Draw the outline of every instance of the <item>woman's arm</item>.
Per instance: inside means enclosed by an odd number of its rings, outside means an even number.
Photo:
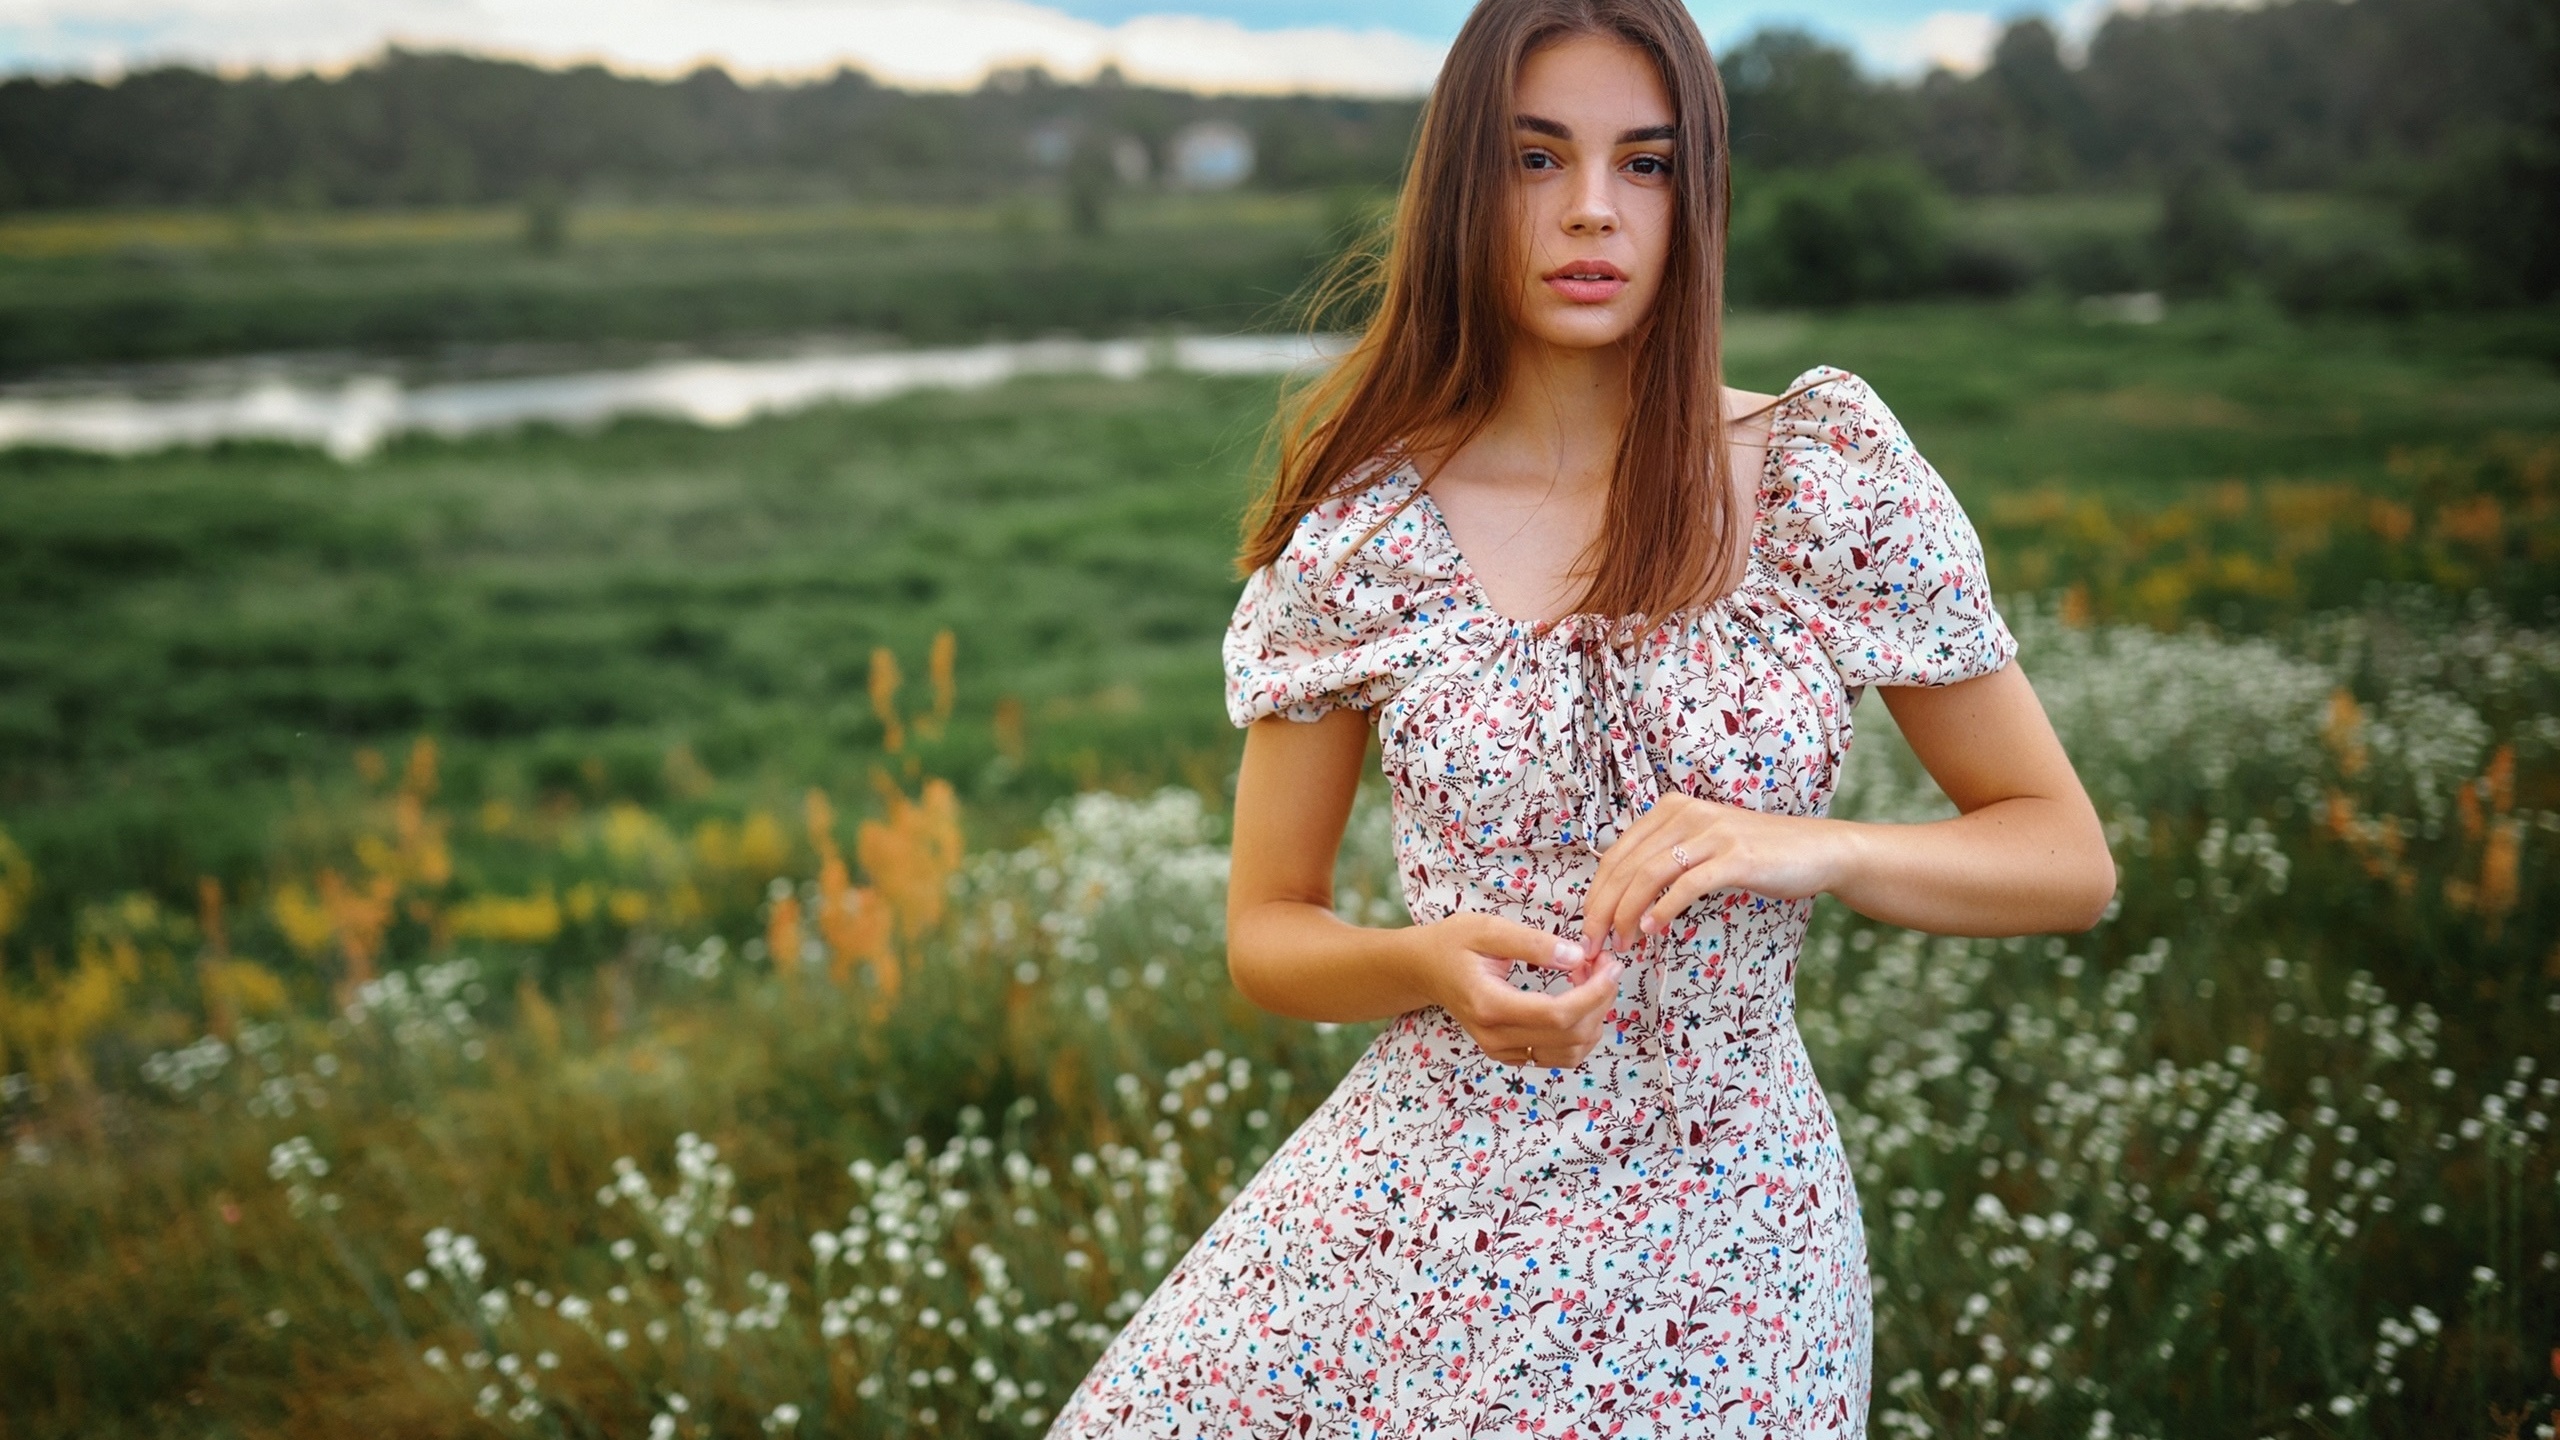
[[[1336,856],[1367,752],[1367,716],[1341,708],[1310,724],[1269,717],[1249,727],[1238,784],[1228,908],[1229,973],[1243,995],[1268,1011],[1305,1019],[1344,1022],[1381,1019],[1433,1004],[1444,1006],[1498,1060],[1572,1066],[1596,1046],[1608,1002],[1615,997],[1618,961],[1585,957],[1579,945],[1519,923],[1481,914],[1460,914],[1429,924],[1387,929],[1350,925],[1332,910],[1332,878]],[[1574,987],[1555,995],[1517,989],[1507,978],[1513,961],[1568,972]]]
[[[1585,913],[1584,950],[1595,956],[1662,929],[1700,897],[1719,890],[1743,890],[1783,900],[1829,891],[1862,915],[1934,933],[1992,936],[2085,929],[2096,923],[2115,891],[2115,871],[2099,820],[2023,672],[2013,663],[1992,674],[1944,687],[1890,687],[1880,691],[1916,756],[1961,812],[1957,818],[1922,824],[1875,824],[1771,815],[1678,796],[1659,804],[1610,847],[1595,877]]]

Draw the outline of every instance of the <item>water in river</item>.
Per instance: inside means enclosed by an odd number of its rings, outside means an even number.
[[[272,365],[198,367],[174,394],[131,383],[54,384],[0,393],[0,449],[37,445],[124,454],[231,439],[261,439],[313,445],[347,461],[362,458],[393,435],[414,431],[454,437],[537,421],[583,427],[627,415],[655,415],[719,427],[822,403],[872,401],[923,388],[971,389],[1035,374],[1093,374],[1130,379],[1154,367],[1213,374],[1284,373],[1339,352],[1341,341],[1327,336],[1255,335],[1086,341],[1051,340],[903,350],[816,346],[767,357],[666,359],[622,368],[407,384],[384,370],[351,365],[334,377]]]

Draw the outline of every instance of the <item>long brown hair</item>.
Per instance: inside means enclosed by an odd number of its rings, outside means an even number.
[[[1238,563],[1248,573],[1274,561],[1306,513],[1422,450],[1455,450],[1487,421],[1509,382],[1519,226],[1515,208],[1514,87],[1523,62],[1540,47],[1577,35],[1612,36],[1647,52],[1657,65],[1677,123],[1672,231],[1665,273],[1652,308],[1633,340],[1628,419],[1620,437],[1602,531],[1578,569],[1589,577],[1575,612],[1660,617],[1719,596],[1738,584],[1744,556],[1735,541],[1749,520],[1733,490],[1722,407],[1720,324],[1730,190],[1725,92],[1704,41],[1680,0],[1481,0],[1463,25],[1429,97],[1384,256],[1353,257],[1316,291],[1318,310],[1370,298],[1376,306],[1354,348],[1287,404],[1275,427],[1276,470],[1247,524]]]

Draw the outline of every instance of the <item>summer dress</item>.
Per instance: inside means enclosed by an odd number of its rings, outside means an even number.
[[[1792,980],[1812,905],[1721,891],[1629,960],[1600,1047],[1576,1070],[1499,1064],[1437,1006],[1401,1015],[1214,1223],[1117,1337],[1058,1417],[1052,1436],[1862,1436],[1869,1396],[1871,1300],[1861,1213],[1839,1139],[1795,1024]],[[2001,669],[2016,645],[1990,601],[1978,539],[1947,487],[1862,379],[1817,367],[1776,410],[1746,579],[1727,597],[1624,642],[1596,615],[1535,627],[1495,612],[1427,493],[1401,509],[1418,477],[1401,467],[1313,511],[1278,560],[1248,580],[1225,644],[1229,709],[1239,726],[1273,714],[1306,721],[1344,704],[1368,711],[1383,745],[1405,901],[1417,922],[1476,909],[1573,937],[1598,855],[1634,815],[1668,792],[1793,816],[1825,814],[1848,746],[1860,686],[1948,684]],[[1560,990],[1562,976],[1518,965],[1514,983]]]

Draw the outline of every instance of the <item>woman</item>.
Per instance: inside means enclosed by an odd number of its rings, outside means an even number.
[[[1979,544],[1946,487],[1861,380],[1818,368],[1777,398],[1722,388],[1717,343],[1728,184],[1722,94],[1705,47],[1678,0],[1484,0],[1457,38],[1422,125],[1375,322],[1289,433],[1227,643],[1230,710],[1248,731],[1236,802],[1228,945],[1235,983],[1260,1006],[1309,1020],[1394,1022],[1137,1313],[1057,1420],[1058,1435],[1863,1435],[1870,1384],[1870,1292],[1859,1210],[1835,1129],[1795,1027],[1791,983],[1814,894],[1919,930],[1994,936],[2092,925],[2114,891],[2101,829],[1986,595]],[[1874,685],[1960,817],[1893,827],[1823,819],[1865,685]],[[1382,746],[1411,927],[1364,929],[1333,915],[1329,876],[1373,730]]]

